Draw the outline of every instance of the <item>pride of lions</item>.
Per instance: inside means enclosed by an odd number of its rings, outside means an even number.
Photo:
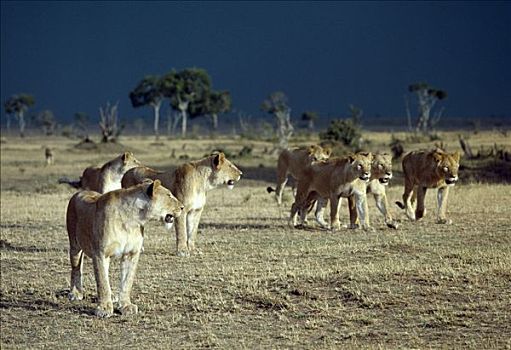
[[[84,294],[82,275],[84,253],[92,259],[98,294],[98,305],[94,314],[100,317],[108,317],[114,314],[113,299],[108,275],[110,259],[116,257],[121,259],[121,280],[117,301],[121,314],[136,314],[139,308],[131,302],[130,295],[140,254],[143,250],[144,226],[147,220],[159,218],[169,230],[175,223],[176,239],[176,255],[183,256],[200,253],[196,245],[196,236],[202,212],[206,203],[206,192],[224,184],[231,190],[240,179],[242,172],[220,152],[201,159],[180,165],[174,171],[160,172],[142,165],[131,152],[126,152],[101,166],[86,168],[78,181],[61,178],[59,182],[68,184],[80,190],[70,198],[67,210],[66,223],[70,243],[71,285],[69,296],[70,300],[82,300]],[[350,220],[347,227],[372,230],[368,214],[367,193],[372,194],[387,226],[397,230],[398,225],[389,212],[385,188],[392,176],[392,157],[386,153],[359,152],[345,157],[330,157],[331,149],[317,145],[281,151],[277,166],[277,185],[275,189],[268,187],[268,192],[274,192],[278,205],[282,205],[282,194],[289,174],[296,180],[296,191],[289,222],[292,227],[307,225],[307,215],[315,205],[315,219],[322,228],[340,229],[339,209],[341,198],[347,198]],[[459,152],[449,153],[437,149],[429,151],[417,151],[408,153],[402,160],[405,183],[402,202],[396,202],[410,220],[420,220],[425,214],[424,199],[427,188],[438,188],[438,200],[437,223],[446,224],[451,222],[446,216],[446,205],[449,187],[457,182],[460,156]],[[330,222],[324,221],[324,209],[330,201]],[[413,205],[416,200],[417,204],[414,212]]]

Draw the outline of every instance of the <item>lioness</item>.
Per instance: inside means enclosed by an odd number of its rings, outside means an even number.
[[[319,145],[312,145],[312,146],[297,148],[290,150],[283,150],[278,157],[277,170],[277,185],[275,189],[271,187],[267,187],[268,193],[275,192],[275,196],[276,200],[279,205],[282,203],[282,196],[283,190],[288,180],[288,175],[291,175],[295,179],[299,179],[306,168],[316,161],[320,161],[327,160],[331,153],[331,149],[326,147],[322,147]]]
[[[446,224],[453,223],[446,218],[446,209],[449,190],[449,186],[454,186],[458,179],[458,172],[460,157],[460,153],[457,151],[453,153],[447,153],[439,149],[430,151],[414,151],[407,154],[402,160],[402,164],[404,175],[404,187],[403,200],[404,204],[400,202],[395,203],[402,209],[406,209],[406,215],[411,220],[420,220],[425,214],[425,209],[424,202],[427,188],[438,188],[437,197],[438,204],[437,223]],[[416,197],[417,201],[417,206],[414,214],[412,205]]]
[[[126,152],[106,163],[101,167],[87,167],[78,181],[74,181],[64,178],[59,179],[59,183],[66,183],[78,189],[90,190],[103,193],[122,188],[121,184],[121,180],[126,171],[133,168],[142,165],[131,152]]]
[[[374,153],[371,169],[371,175],[370,180],[367,186],[367,193],[372,193],[374,197],[377,207],[384,217],[386,225],[390,228],[398,229],[398,224],[393,219],[388,210],[388,204],[386,194],[385,186],[387,186],[392,176],[392,156],[387,153]],[[350,228],[358,228],[358,217],[356,209],[355,200],[353,196],[349,196],[348,199],[348,205],[350,216]]]
[[[367,207],[366,194],[366,187],[371,175],[371,171],[372,153],[358,153],[344,158],[336,158],[314,164],[305,170],[303,176],[298,179],[297,194],[291,209],[291,214],[290,223],[295,227],[297,223],[297,214],[301,210],[303,220],[308,209],[313,201],[321,197],[330,199],[330,227],[335,230],[340,228],[339,214],[338,211],[340,201],[340,197],[348,197],[354,194],[357,209],[363,229],[370,229]]]
[[[177,256],[186,256],[192,253],[196,250],[195,243],[198,227],[202,212],[206,202],[206,192],[220,185],[225,184],[229,189],[233,188],[235,183],[241,178],[242,173],[236,166],[226,159],[224,153],[218,153],[197,161],[193,161],[182,165],[172,172],[159,172],[149,168],[145,167],[134,168],[126,173],[122,181],[123,186],[128,186],[134,183],[142,181],[146,178],[161,180],[162,184],[170,189],[175,196],[183,203],[185,207],[182,215],[176,221],[176,229],[177,251]]]
[[[100,317],[110,317],[113,313],[113,307],[109,277],[109,268],[110,258],[121,257],[121,278],[119,298],[119,306],[121,314],[131,314],[139,312],[137,306],[131,303],[130,295],[143,242],[143,237],[139,227],[152,218],[161,218],[167,225],[171,225],[176,217],[182,213],[183,205],[172,194],[169,190],[162,186],[159,180],[145,182],[139,185],[102,194],[92,191],[79,191],[70,199],[67,210],[66,222],[70,245],[71,279],[71,290],[69,296],[70,300],[82,300],[84,293],[82,279],[83,253],[92,258],[97,287],[98,299],[98,306],[95,313]]]

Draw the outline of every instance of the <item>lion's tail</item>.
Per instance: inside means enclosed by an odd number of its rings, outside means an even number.
[[[405,209],[405,205],[399,201],[396,201],[395,204],[401,209]]]
[[[266,190],[267,190],[268,193],[276,192],[277,191],[273,188],[269,186],[268,186]]]
[[[76,181],[70,180],[70,179],[66,177],[63,177],[58,179],[58,183],[61,184],[67,184],[73,187],[73,188],[80,189],[82,185],[81,183],[81,179]]]

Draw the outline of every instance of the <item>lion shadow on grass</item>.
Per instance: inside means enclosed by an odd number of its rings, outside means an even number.
[[[24,296],[22,295],[16,298],[8,298],[4,295],[0,301],[0,310],[17,309],[24,309],[28,311],[33,311],[37,312],[44,311],[51,311],[64,312],[68,311],[79,314],[84,314],[90,316],[94,316],[94,309],[89,306],[91,305],[60,303],[54,301],[35,298],[31,299],[29,294]],[[58,298],[63,297],[64,293],[67,299],[67,293],[64,291],[59,291],[55,293]]]
[[[65,252],[66,250],[67,249],[53,248],[44,248],[33,246],[16,246],[12,244],[5,240],[0,240],[0,251],[9,251],[26,252],[30,253],[51,252]]]

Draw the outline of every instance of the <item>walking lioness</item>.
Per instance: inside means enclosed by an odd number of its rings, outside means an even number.
[[[64,178],[59,179],[59,183],[66,183],[78,189],[90,190],[102,193],[122,188],[121,185],[121,180],[126,171],[133,168],[142,165],[131,152],[126,152],[106,163],[101,167],[87,167],[78,181],[74,181]]]
[[[197,161],[186,163],[178,167],[175,171],[165,172],[159,172],[146,167],[135,168],[127,172],[123,178],[122,182],[123,186],[128,186],[141,181],[147,178],[160,180],[164,186],[169,188],[172,192],[185,206],[183,213],[176,221],[176,229],[177,251],[177,256],[186,256],[196,251],[195,240],[201,215],[206,202],[206,193],[210,190],[220,185],[225,184],[230,190],[241,177],[242,173],[236,166],[226,159],[224,153],[217,153]]]
[[[450,224],[451,220],[447,219],[446,212],[447,200],[450,186],[454,186],[458,180],[458,173],[460,157],[460,153],[456,152],[451,154],[439,149],[429,151],[414,151],[407,154],[402,160],[402,164],[404,175],[404,184],[403,203],[395,202],[401,209],[405,209],[407,217],[411,220],[420,220],[425,214],[425,208],[424,204],[426,192],[428,188],[438,188],[437,197],[438,204],[437,223],[444,224]],[[413,205],[416,198],[417,206],[414,214]]]
[[[331,149],[327,147],[323,147],[319,145],[312,145],[312,146],[296,148],[291,150],[283,150],[279,156],[277,166],[277,184],[275,190],[271,187],[267,187],[267,193],[275,192],[275,196],[276,200],[279,205],[282,203],[282,194],[285,186],[288,180],[288,175],[291,175],[295,179],[300,178],[307,167],[309,167],[313,162],[327,160],[331,153]]]
[[[301,220],[303,221],[311,203],[319,198],[328,198],[330,201],[330,216],[331,214],[330,227],[334,230],[340,229],[339,212],[338,210],[341,197],[355,196],[356,207],[363,229],[370,229],[367,206],[366,193],[366,187],[371,175],[371,171],[372,153],[358,153],[345,158],[337,158],[315,164],[308,168],[302,177],[298,179],[297,194],[291,209],[291,213],[290,222],[293,226],[297,226],[297,218],[298,212],[302,213]]]
[[[138,312],[138,307],[131,303],[130,296],[137,266],[143,243],[143,235],[139,227],[152,218],[161,218],[167,225],[171,225],[183,210],[183,205],[172,194],[169,190],[162,186],[159,180],[145,182],[129,188],[112,191],[102,195],[92,191],[79,191],[70,199],[67,210],[66,222],[70,246],[71,278],[71,288],[69,296],[70,300],[82,300],[84,293],[82,278],[83,253],[92,259],[98,294],[98,305],[95,314],[100,317],[110,317],[113,313],[113,306],[109,276],[109,267],[110,259],[114,257],[121,257],[121,278],[119,296],[119,309],[122,314],[132,314]]]

